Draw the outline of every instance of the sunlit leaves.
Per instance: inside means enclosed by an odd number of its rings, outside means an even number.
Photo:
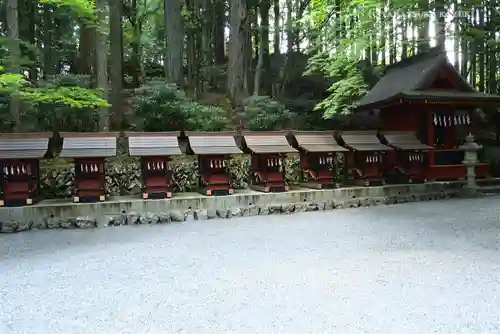
[[[26,102],[34,104],[44,104],[63,105],[77,109],[100,108],[109,106],[108,102],[103,98],[99,91],[89,89],[81,87],[41,87],[34,88],[29,86],[27,82],[21,74],[3,73],[0,76],[0,94],[10,95],[18,97]],[[0,65],[0,73],[3,69]]]
[[[334,81],[329,90],[329,96],[317,105],[315,109],[323,111],[324,117],[328,118],[336,114],[347,114],[353,109],[353,102],[366,93],[367,87],[363,79],[363,74],[358,66],[359,61],[363,59],[368,49],[378,53],[387,46],[378,42],[383,34],[388,33],[382,27],[386,24],[387,30],[394,29],[391,23],[383,23],[383,19],[392,22],[392,18],[401,18],[404,13],[414,10],[416,2],[408,0],[393,0],[389,2],[378,0],[312,0],[312,4],[305,18],[318,33],[321,37],[317,43],[314,56],[310,57],[308,67],[308,73],[321,72]]]

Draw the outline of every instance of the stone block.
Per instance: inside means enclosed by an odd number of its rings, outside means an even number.
[[[334,204],[334,208],[337,209],[344,209],[345,207],[345,203],[343,202],[337,201],[339,202],[335,202]]]
[[[83,229],[95,228],[97,225],[96,219],[88,216],[84,216],[86,217],[77,217],[75,223],[78,228]]]
[[[157,220],[157,224],[171,223],[170,215],[168,213],[162,212],[156,215]]]
[[[8,221],[6,222],[0,222],[0,232],[3,233],[13,233],[17,231],[18,227],[18,222],[14,221]]]
[[[319,211],[320,209],[319,205],[316,203],[307,203],[306,210],[307,211]]]
[[[299,202],[301,203],[296,203],[295,206],[295,212],[306,212],[308,207],[308,206],[306,202]]]
[[[105,216],[103,217],[97,221],[97,227],[101,228],[102,227],[114,226],[117,219],[117,217],[115,216]]]
[[[173,222],[184,222],[184,214],[181,212],[177,210],[169,212],[170,220]]]
[[[22,222],[18,222],[18,225],[17,232],[27,231],[31,230],[32,222],[29,222],[26,221]]]
[[[335,208],[334,203],[333,201],[325,201],[323,205],[323,210],[329,210],[327,211],[332,210]]]
[[[140,224],[141,222],[140,220],[141,216],[142,215],[135,212],[132,212],[128,213],[125,220],[120,222],[125,224],[119,224],[122,225],[131,225]]]
[[[197,220],[207,220],[208,218],[208,211],[204,209],[199,209],[201,210],[196,210],[194,213],[194,218]]]
[[[154,219],[154,214],[147,212],[138,216],[138,220],[137,218],[136,224],[151,224],[153,219]]]
[[[259,215],[261,210],[260,209],[259,207],[255,205],[250,205],[252,206],[248,206],[242,209],[242,215],[245,216],[255,216]]]
[[[282,212],[282,205],[280,204],[275,204],[268,206],[268,210],[269,214],[281,214]]]
[[[242,210],[241,208],[232,208],[230,209],[229,209],[227,214],[227,218],[237,217],[241,217],[243,215]]]
[[[121,214],[113,221],[110,221],[110,223],[112,222],[113,224],[113,226],[123,226],[128,224],[129,215],[125,214]],[[129,216],[133,219],[133,218],[137,216],[134,215]]]
[[[32,223],[31,229],[46,229],[47,227],[47,223],[45,219],[43,218],[39,218],[41,219],[37,219],[34,221]]]
[[[71,218],[61,219],[63,218],[59,219],[59,227],[65,229],[73,229],[77,227],[75,219]]]
[[[217,218],[225,219],[229,217],[231,213],[230,210],[226,209],[218,209],[217,208],[216,213]]]
[[[217,211],[214,209],[208,209],[207,212],[207,219],[213,219],[217,218]]]
[[[348,205],[345,205],[349,208],[356,208],[360,206],[360,201],[357,199],[349,199],[346,204]]]
[[[282,207],[282,213],[286,214],[290,214],[295,212],[295,204],[283,204]]]
[[[184,221],[194,221],[195,219],[195,212],[190,209],[189,209],[184,212]]]
[[[370,206],[370,204],[369,199],[363,198],[358,200],[359,207],[366,207]]]
[[[50,229],[60,228],[61,227],[61,223],[63,220],[59,218],[52,217],[48,219],[47,220],[47,228]]]

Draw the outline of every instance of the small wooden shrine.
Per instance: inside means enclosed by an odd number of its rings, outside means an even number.
[[[357,103],[358,110],[369,110],[379,114],[382,131],[408,131],[415,132],[419,140],[423,143],[434,148],[425,153],[427,161],[426,176],[427,180],[451,180],[462,179],[466,177],[466,168],[463,163],[465,153],[458,148],[469,133],[476,135],[480,107],[495,106],[500,105],[500,96],[479,92],[462,78],[456,69],[449,61],[445,52],[438,47],[427,52],[406,59],[387,68],[386,73],[365,97]],[[476,177],[486,177],[489,173],[489,167],[487,163],[482,163],[476,167]]]
[[[105,158],[116,156],[117,148],[117,133],[104,133],[100,132],[76,133],[69,132],[60,134],[63,140],[63,145],[60,153],[60,157],[70,158],[74,159],[75,177],[74,181],[73,202],[91,202],[104,201],[106,198],[106,173]]]
[[[393,168],[398,170],[401,174],[405,175],[410,183],[417,182],[426,182],[427,158],[427,151],[432,150],[432,147],[421,143],[416,136],[414,132],[396,131],[380,132],[380,138],[381,142],[395,149],[394,151],[389,154],[390,163]]]
[[[33,204],[36,200],[39,187],[39,161],[46,155],[49,145],[49,141],[52,136],[50,133],[19,133],[15,134],[0,134],[0,169],[2,173],[0,180],[0,206],[21,206]]]
[[[322,131],[294,131],[290,133],[289,140],[293,147],[300,151],[300,164],[302,180],[301,186],[316,189],[338,188],[340,185],[340,177],[337,163],[340,154],[342,162],[346,160],[344,155],[348,150],[338,144],[334,138],[334,132]]]
[[[173,156],[177,156],[182,154],[179,144],[178,139],[180,132],[126,132],[125,134],[128,139],[129,156],[140,157],[142,181],[142,196],[144,199],[151,198],[172,198],[173,171],[169,168],[169,163]]]
[[[382,177],[386,170],[387,164],[386,153],[394,149],[380,143],[376,131],[345,131],[337,133],[338,142],[350,151],[347,155],[346,163],[348,167],[348,173],[350,178],[357,184],[362,184],[366,186],[373,185],[386,184]]]
[[[208,196],[229,195],[233,193],[231,186],[231,176],[228,168],[230,156],[236,154],[242,154],[242,152],[237,146],[234,132],[185,132],[188,139],[188,152],[198,156],[198,168],[200,176],[200,185],[201,193]]]
[[[242,132],[242,140],[241,144],[244,152],[251,154],[251,163],[250,188],[264,192],[284,192],[289,190],[285,180],[285,171],[286,173],[285,161],[287,153],[298,153],[297,150],[291,147],[287,139],[287,131],[269,131],[255,132],[250,131],[246,132]]]

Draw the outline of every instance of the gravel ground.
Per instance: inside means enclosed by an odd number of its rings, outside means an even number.
[[[165,225],[109,228],[91,230],[43,231],[0,236],[0,333],[80,334],[141,333],[370,333],[500,333],[499,197],[477,200],[456,200],[297,214],[289,216],[256,217]]]

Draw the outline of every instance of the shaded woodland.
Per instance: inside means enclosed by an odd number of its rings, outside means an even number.
[[[129,0],[121,1],[91,0],[4,0],[0,5],[0,131],[100,131],[133,129],[153,131],[178,130],[217,130],[242,126],[252,129],[269,129],[287,127],[306,129],[324,129],[349,125],[353,102],[375,83],[386,66],[437,45],[446,49],[462,75],[481,92],[497,93],[499,81],[499,5],[494,1],[425,0],[421,1],[395,0],[391,1],[283,0]]]

